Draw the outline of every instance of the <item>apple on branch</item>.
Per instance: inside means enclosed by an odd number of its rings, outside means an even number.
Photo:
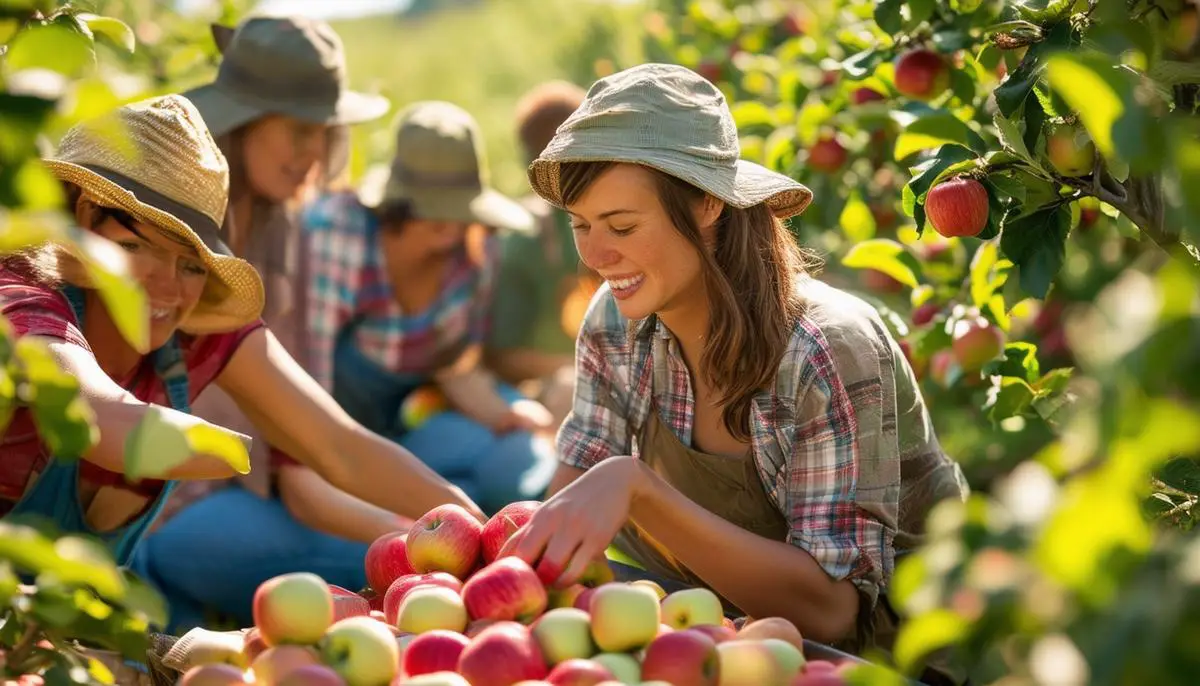
[[[976,236],[986,227],[989,217],[989,200],[986,188],[977,180],[967,177],[959,177],[939,183],[928,191],[924,205],[926,214],[935,231],[945,237],[968,236]]]
[[[944,93],[950,85],[949,65],[940,54],[925,48],[916,48],[903,53],[895,62],[894,83],[897,91],[905,96],[922,101],[930,101]]]

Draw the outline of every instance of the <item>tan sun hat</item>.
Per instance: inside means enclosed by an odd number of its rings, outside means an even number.
[[[559,165],[564,162],[629,162],[652,167],[691,184],[733,206],[744,209],[764,202],[779,219],[801,214],[812,201],[812,192],[803,184],[757,164],[741,159],[738,133],[724,95],[718,88],[695,72],[682,66],[650,63],[617,72],[594,83],[581,106],[559,127],[555,136],[529,168],[529,177],[533,190],[551,204],[563,208],[559,185]]]
[[[179,327],[186,332],[198,334],[232,331],[259,318],[264,304],[264,287],[253,265],[234,256],[217,235],[227,207],[229,177],[228,166],[195,106],[181,95],[167,95],[120,107],[108,116],[77,125],[64,134],[56,155],[44,162],[59,179],[80,186],[85,196],[101,206],[122,210],[141,221],[178,236],[194,247],[210,275],[200,302]]]

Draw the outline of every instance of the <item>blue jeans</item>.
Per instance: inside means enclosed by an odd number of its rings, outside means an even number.
[[[318,532],[297,521],[277,498],[264,499],[237,486],[231,486],[199,500],[178,513],[138,546],[128,567],[160,591],[169,605],[170,621],[168,632],[178,635],[204,623],[209,608],[231,617],[244,627],[252,625],[252,598],[259,584],[275,576],[292,572],[311,572],[336,585],[355,591],[366,585],[364,559],[368,545]]]

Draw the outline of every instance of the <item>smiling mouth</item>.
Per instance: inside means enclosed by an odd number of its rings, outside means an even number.
[[[633,276],[616,279],[606,279],[612,289],[617,290],[628,290],[640,284],[645,278],[645,274],[638,274]]]

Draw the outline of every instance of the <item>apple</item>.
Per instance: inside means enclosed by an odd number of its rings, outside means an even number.
[[[371,611],[369,602],[364,598],[349,590],[333,584],[328,584],[334,603],[334,621],[348,617],[369,615]]]
[[[407,676],[411,676],[442,671],[452,671],[456,668],[460,655],[470,641],[460,633],[443,630],[432,630],[414,637],[407,645],[401,659],[402,672]]]
[[[873,292],[886,294],[887,293],[899,293],[904,290],[905,285],[883,271],[868,268],[861,271],[862,276],[865,287]]]
[[[717,626],[711,625],[696,625],[686,630],[702,633],[709,637],[715,643],[720,643],[731,640],[735,640],[736,636],[736,631],[728,626],[722,625]]]
[[[839,673],[839,666],[829,661],[820,660],[807,663],[802,669],[801,673],[791,682],[791,686],[846,686],[846,682]]]
[[[383,609],[386,622],[395,626],[398,619],[400,607],[407,595],[417,587],[436,586],[447,588],[458,593],[462,591],[462,582],[454,576],[444,572],[436,572],[428,574],[414,574],[397,578],[388,589],[384,600]]]
[[[662,680],[678,686],[717,686],[719,679],[719,663],[717,653],[717,644],[705,634],[691,630],[682,630],[660,636],[650,643],[642,660],[641,679],[646,680]]]
[[[457,673],[452,671],[445,671],[434,673],[421,675],[413,677],[403,678],[393,682],[392,686],[472,686],[466,679]]]
[[[819,172],[831,174],[839,170],[847,159],[847,150],[830,134],[824,134],[809,148],[808,165]]]
[[[456,670],[473,686],[507,686],[525,679],[544,679],[549,673],[537,642],[524,625],[509,621],[502,621],[487,628],[471,641],[460,656]]]
[[[1065,177],[1079,177],[1088,175],[1094,170],[1096,147],[1083,127],[1058,124],[1049,126],[1046,133],[1046,151],[1049,162],[1058,174]]]
[[[630,582],[630,585],[639,586],[643,586],[650,589],[655,592],[655,595],[659,598],[660,602],[667,597],[667,592],[663,589],[661,585],[651,580],[645,579],[640,579]]]
[[[476,565],[480,555],[482,526],[474,516],[464,508],[455,504],[445,504],[432,509],[416,521],[407,536],[406,542],[408,559],[414,570],[419,573],[445,572],[463,580]]]
[[[793,12],[789,12],[780,20],[779,27],[786,36],[795,37],[805,35],[805,21]]]
[[[894,84],[898,92],[913,99],[924,101],[933,100],[946,91],[950,84],[949,66],[940,54],[924,48],[917,48],[903,53],[895,62]]]
[[[714,61],[708,60],[704,60],[696,67],[696,72],[709,81],[715,84],[722,79],[723,69],[721,65]]]
[[[331,626],[319,643],[319,648],[322,661],[340,675],[346,682],[347,686],[378,686],[388,683],[397,676],[399,669],[399,647],[393,634],[382,624],[367,617],[352,617],[340,621]]]
[[[774,657],[781,671],[781,677],[788,682],[799,673],[806,661],[802,648],[798,648],[789,641],[779,638],[765,638],[758,641],[768,648]]]
[[[592,635],[598,647],[605,652],[623,652],[638,649],[650,643],[657,634],[661,618],[660,604],[655,593],[650,589],[629,584],[613,582],[596,588],[590,607]]]
[[[547,589],[548,599],[547,608],[569,608],[575,606],[575,602],[580,595],[591,589],[581,584],[574,584],[562,589]]]
[[[288,643],[311,644],[317,642],[334,621],[334,607],[332,594],[323,579],[314,573],[299,572],[277,576],[264,582],[257,588],[253,599],[252,612],[254,621],[267,645],[272,646]]]
[[[581,577],[579,583],[585,587],[594,588],[614,581],[615,575],[611,567],[608,562],[607,557],[602,553],[588,564]]]
[[[759,641],[737,639],[717,644],[716,648],[719,658],[719,686],[760,686],[766,684],[775,684],[781,682],[782,670],[771,649]]]
[[[345,686],[345,681],[332,669],[327,666],[318,664],[303,666],[291,671],[278,682],[278,686]]]
[[[493,625],[499,622],[501,620],[489,619],[480,619],[476,620],[470,621],[464,631],[464,635],[469,638],[473,638],[489,626]]]
[[[532,568],[521,558],[505,557],[492,563],[470,578],[462,587],[462,599],[472,619],[514,620],[527,624],[545,611],[548,601],[546,589]]]
[[[384,594],[396,578],[417,572],[408,560],[406,539],[408,532],[396,531],[381,536],[371,543],[364,559],[366,577],[370,588],[380,595]]]
[[[990,211],[987,191],[979,181],[964,177],[957,177],[937,184],[927,193],[924,206],[928,220],[937,233],[947,237],[962,236],[976,236],[986,227]]]
[[[464,631],[468,622],[468,613],[461,597],[452,589],[440,586],[422,586],[414,589],[406,596],[398,611],[396,627],[402,631],[417,634],[438,629],[460,632]]]
[[[937,351],[931,356],[929,366],[930,377],[934,383],[943,388],[949,388],[952,382],[961,372],[960,368],[951,349],[943,349]]]
[[[317,652],[310,647],[295,645],[280,645],[275,647],[269,648],[258,656],[251,665],[255,683],[262,686],[274,686],[290,673],[301,667],[321,664]]]
[[[377,592],[371,588],[367,587],[360,591],[359,595],[368,601],[369,608],[373,611],[378,611],[382,612],[386,589],[384,589],[385,592]]]
[[[979,371],[989,361],[1001,355],[1005,347],[1006,339],[1004,332],[981,315],[959,319],[952,328],[952,348],[955,359],[964,372],[970,373]]]
[[[177,686],[222,686],[243,685],[251,683],[243,672],[234,666],[226,664],[207,664],[192,667],[185,672],[177,683]]]
[[[712,625],[720,625],[724,615],[723,607],[718,596],[707,588],[698,587],[680,590],[670,594],[661,601],[661,617],[663,622],[678,630],[701,624]]]
[[[613,673],[602,665],[593,661],[584,659],[570,659],[559,663],[550,671],[544,681],[555,686],[595,686],[605,681],[614,679]]]
[[[859,87],[852,92],[851,96],[852,102],[856,105],[861,105],[869,102],[886,100],[886,96],[874,89],[866,87]]]
[[[481,531],[481,553],[485,563],[490,563],[496,560],[500,551],[512,535],[530,520],[541,504],[539,501],[518,501],[505,506],[495,513],[484,525]]]
[[[915,326],[923,326],[931,322],[941,309],[940,305],[936,302],[930,299],[913,310],[911,317],[912,324]]]
[[[636,658],[628,653],[612,653],[603,653],[592,657],[591,661],[600,665],[612,673],[615,680],[624,684],[641,684],[641,667]]]
[[[252,627],[243,634],[243,640],[242,655],[246,664],[251,663],[255,658],[269,647],[266,643],[260,631],[257,627]]]
[[[737,633],[737,639],[758,640],[772,638],[782,640],[791,644],[798,650],[803,652],[804,644],[802,635],[792,622],[780,617],[767,617],[748,622]]]
[[[592,598],[595,594],[596,588],[584,588],[586,589],[577,595],[573,604],[575,608],[590,612]]]
[[[598,652],[591,636],[590,618],[587,612],[574,608],[559,608],[550,610],[536,620],[530,627],[530,632],[538,643],[547,664],[554,665],[567,660],[578,658],[585,659]]]

